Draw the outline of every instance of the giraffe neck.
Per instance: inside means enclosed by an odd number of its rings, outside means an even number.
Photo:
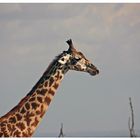
[[[27,95],[21,100],[17,106],[13,108],[13,109],[0,119],[0,136],[15,137],[31,137],[34,132],[37,126],[41,120],[48,108],[50,103],[51,102],[58,87],[65,74],[68,70],[63,64],[63,66],[59,63],[57,61],[53,61],[48,68],[37,83]]]

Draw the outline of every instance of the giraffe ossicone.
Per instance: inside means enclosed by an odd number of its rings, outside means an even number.
[[[99,73],[99,71],[83,54],[75,49],[71,39],[67,41],[69,48],[67,51],[64,51],[59,55],[51,62],[49,66],[40,79],[26,96],[10,111],[6,114],[0,118],[0,137],[28,137],[32,136],[39,123],[47,110],[52,100],[59,85],[67,71],[72,70],[81,71],[86,72],[93,76]]]

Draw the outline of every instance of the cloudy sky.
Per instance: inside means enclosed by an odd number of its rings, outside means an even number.
[[[38,80],[54,57],[63,51],[69,49],[65,41],[72,37],[75,47],[79,50],[99,68],[100,72],[99,76],[91,77],[90,74],[71,71],[67,73],[58,90],[53,101],[52,102],[48,111],[33,136],[58,136],[61,123],[64,125],[64,132],[66,136],[129,136],[128,125],[128,119],[130,115],[129,98],[131,96],[134,109],[135,119],[135,132],[140,136],[140,80],[140,8],[140,4],[0,4],[0,115],[2,116],[18,103],[31,89]]]

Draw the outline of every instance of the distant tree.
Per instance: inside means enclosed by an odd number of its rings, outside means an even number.
[[[130,96],[129,98],[130,109],[131,113],[131,117],[129,117],[128,121],[128,125],[130,136],[131,137],[136,137],[136,136],[134,128],[134,112],[132,103],[131,98]]]
[[[64,137],[63,128],[63,123],[61,123],[61,125],[60,132],[58,137]]]

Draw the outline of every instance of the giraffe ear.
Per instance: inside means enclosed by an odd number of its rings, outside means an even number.
[[[68,52],[69,51],[71,52],[75,50],[74,45],[73,47],[72,39],[70,39],[66,41],[69,46]]]

